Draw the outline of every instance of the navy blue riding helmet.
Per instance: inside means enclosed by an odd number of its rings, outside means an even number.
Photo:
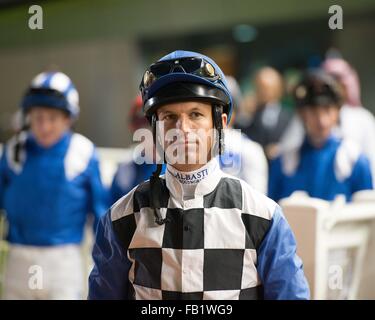
[[[73,120],[77,119],[80,111],[79,102],[79,95],[72,81],[68,76],[61,72],[43,72],[34,77],[21,102],[21,107],[24,113],[26,113],[32,108],[36,106],[41,106],[59,109],[66,112]]]
[[[57,109],[66,113],[70,118],[73,121],[77,120],[80,111],[79,100],[79,94],[70,78],[65,74],[61,72],[42,72],[33,78],[22,99],[20,105],[22,112],[22,125],[21,132],[17,133],[16,140],[17,142],[15,146],[14,161],[19,164],[20,159],[20,152],[23,147],[24,140],[22,142],[21,135],[22,131],[28,130],[28,124],[26,121],[26,115],[33,107],[44,107]]]
[[[224,74],[217,64],[213,60],[206,56],[196,52],[177,50],[163,57],[149,67],[144,74],[140,87],[143,103],[143,110],[146,117],[150,119],[158,107],[164,104],[174,102],[196,100],[201,100],[218,104],[223,106],[223,111],[227,114],[229,123],[232,112],[232,100]],[[178,88],[181,90],[170,90]]]
[[[294,91],[294,97],[295,103],[297,108],[302,108],[307,107],[313,108],[319,106],[327,107],[332,104],[341,107],[343,101],[342,97],[342,93],[338,83],[334,77],[323,70],[319,69],[312,69],[305,73],[299,84],[297,86]]]

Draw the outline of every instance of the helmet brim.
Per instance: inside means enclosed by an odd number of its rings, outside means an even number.
[[[156,111],[160,107],[166,104],[189,101],[198,101],[221,105],[224,107],[224,112],[228,114],[228,107],[231,101],[226,93],[214,86],[208,86],[204,83],[202,84],[187,82],[180,82],[169,83],[154,93],[153,97],[147,100],[144,106],[144,112],[147,118],[150,118]]]

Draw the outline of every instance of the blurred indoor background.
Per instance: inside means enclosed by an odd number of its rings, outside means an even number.
[[[80,94],[81,115],[75,129],[87,136],[100,147],[127,147],[132,141],[128,130],[127,112],[135,95],[145,66],[155,59],[172,50],[179,49],[200,51],[213,57],[227,74],[235,76],[239,81],[244,92],[251,92],[251,79],[256,68],[270,64],[292,80],[295,72],[309,66],[319,65],[329,49],[337,49],[358,71],[361,83],[363,105],[375,112],[375,92],[373,88],[375,81],[374,37],[375,31],[375,4],[374,0],[334,1],[319,0],[302,2],[297,0],[277,1],[228,0],[185,1],[109,0],[40,1],[36,2],[9,0],[0,0],[0,143],[5,142],[12,134],[10,118],[17,109],[22,95],[32,77],[45,69],[58,69],[68,74],[76,85]],[[344,13],[344,30],[331,30],[328,26],[329,14],[328,9],[331,4],[341,5]],[[30,4],[39,4],[43,9],[43,30],[31,30],[28,26]]]
[[[175,1],[169,0],[107,0],[48,0],[42,1],[0,0],[0,145],[7,141],[15,131],[14,115],[19,108],[20,101],[31,79],[38,73],[48,70],[59,70],[67,74],[77,87],[80,97],[81,115],[75,126],[76,131],[86,136],[101,148],[126,148],[132,143],[132,136],[129,128],[128,113],[145,69],[149,64],[167,53],[178,49],[199,51],[213,58],[227,75],[233,75],[239,82],[246,100],[250,106],[254,92],[253,76],[260,67],[272,66],[284,76],[287,92],[296,83],[301,72],[307,68],[319,66],[328,55],[340,55],[352,65],[358,73],[361,85],[361,102],[364,107],[375,113],[375,0],[369,0],[313,0],[308,1],[294,0],[205,0]],[[29,7],[34,4],[40,5],[43,10],[43,30],[31,30],[28,25],[30,16]],[[329,6],[340,5],[343,10],[343,30],[333,30],[329,28]],[[365,263],[372,271],[361,278],[372,287],[363,291],[361,297],[374,298],[374,282],[374,256],[371,263]],[[294,109],[292,101],[287,93],[283,99],[283,107]],[[5,250],[1,247],[5,242],[0,242],[0,273]],[[85,251],[88,262],[91,248],[88,244]],[[106,180],[108,185],[112,178],[111,174]],[[305,236],[308,249],[310,239]],[[372,220],[375,215],[373,210],[371,214]]]

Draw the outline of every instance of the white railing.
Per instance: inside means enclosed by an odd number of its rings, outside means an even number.
[[[100,147],[102,148],[97,148],[98,155],[100,162],[100,169],[102,181],[105,186],[108,187],[111,185],[113,177],[117,169],[120,162],[131,161],[132,157],[132,149],[116,148],[106,148]]]
[[[318,199],[310,198],[305,194],[300,192],[294,193],[291,197],[281,200],[280,203],[297,239],[297,253],[303,260],[305,274],[309,282],[312,299],[375,299],[375,251],[372,245],[375,241],[375,191],[362,191],[354,194],[352,203],[345,203],[343,196],[338,196],[333,203]]]

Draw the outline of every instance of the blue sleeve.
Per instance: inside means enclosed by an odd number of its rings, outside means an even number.
[[[281,161],[280,157],[271,161],[270,166],[269,172],[268,189],[268,194],[267,192],[268,197],[272,199],[277,202],[278,201],[282,198],[281,189],[280,191],[282,179]]]
[[[100,173],[98,157],[95,151],[91,159],[88,168],[88,177],[90,200],[89,209],[91,213],[93,213],[95,218],[94,227],[94,231],[99,219],[103,216],[108,209],[110,205],[109,204],[109,195],[107,190],[102,183]]]
[[[113,230],[110,210],[106,215],[101,218],[98,224],[96,235],[96,241],[93,250],[94,267],[89,276],[89,286],[88,299],[92,300],[107,299],[128,299],[128,289],[129,285],[128,278],[128,274],[131,264],[126,255],[125,249],[120,247]]]
[[[368,158],[364,155],[361,155],[354,166],[352,174],[350,178],[351,182],[352,189],[352,193],[362,190],[368,190],[373,189],[373,183],[371,170],[370,165]]]
[[[5,147],[3,145],[3,149],[0,156],[0,210],[4,208],[4,203],[3,205],[4,200],[3,199],[6,186],[7,182],[6,181],[6,172],[7,168],[6,161]]]
[[[262,242],[258,250],[258,262],[257,269],[264,287],[264,298],[275,300],[290,300],[309,299],[310,295],[308,283],[304,275],[302,262],[296,253],[296,241],[291,229],[282,212],[280,207],[277,207],[274,213],[269,231]]]

